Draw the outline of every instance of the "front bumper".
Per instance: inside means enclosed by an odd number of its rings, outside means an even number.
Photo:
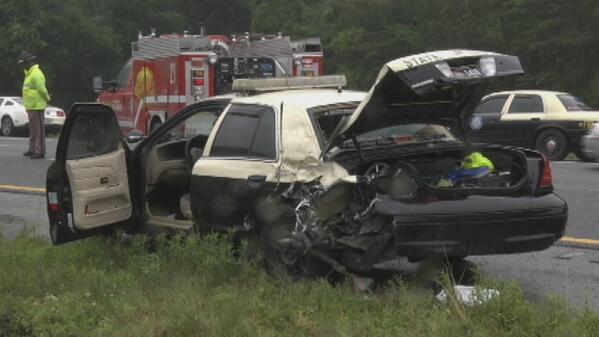
[[[588,132],[590,130],[586,129],[577,129],[573,130],[568,130],[567,134],[569,143],[571,147],[571,150],[574,151],[580,147],[581,146],[581,142],[582,140]]]
[[[424,257],[433,254],[443,254],[449,256],[485,255],[518,253],[542,250],[547,248],[564,235],[567,218],[567,203],[553,193],[539,197],[497,197],[471,196],[465,199],[434,202],[426,204],[408,204],[384,198],[375,205],[375,212],[393,217],[395,243],[399,256]]]
[[[587,135],[582,138],[581,145],[581,149],[584,154],[589,158],[595,159],[599,158],[599,137],[595,136]]]

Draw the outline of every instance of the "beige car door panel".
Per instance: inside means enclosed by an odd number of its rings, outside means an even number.
[[[151,185],[155,185],[161,182],[178,182],[180,176],[189,176],[189,170],[184,151],[180,147],[184,148],[184,142],[180,142],[183,144],[173,143],[167,143],[158,145],[153,148],[149,154],[146,169],[146,184]]]
[[[66,161],[66,170],[71,185],[73,208],[73,222],[78,229],[89,229],[125,220],[131,216],[131,200],[129,190],[126,162],[126,154],[124,148],[120,147],[115,152],[93,157]]]

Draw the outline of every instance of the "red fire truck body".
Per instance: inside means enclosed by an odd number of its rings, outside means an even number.
[[[293,42],[294,58],[293,76],[319,76],[324,75],[324,58],[321,45],[321,42],[319,38],[310,38],[308,39],[297,40]]]
[[[324,61],[319,39],[300,40],[292,42],[289,37],[277,36],[261,36],[257,38],[248,35],[231,39],[223,35],[197,36],[169,35],[142,37],[132,44],[132,57],[124,66],[109,90],[102,91],[97,100],[112,107],[116,114],[123,133],[136,129],[148,134],[171,116],[190,104],[209,97],[229,93],[234,78],[257,78],[295,76],[318,76],[324,74]]]

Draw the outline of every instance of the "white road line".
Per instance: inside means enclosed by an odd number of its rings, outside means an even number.
[[[0,141],[3,140],[16,140],[29,141],[29,138],[27,137],[0,137]],[[57,138],[46,138],[46,142],[54,142],[58,140]]]
[[[551,165],[564,164],[574,164],[591,165],[599,165],[599,162],[590,162],[572,161],[560,161],[556,162],[551,162]]]

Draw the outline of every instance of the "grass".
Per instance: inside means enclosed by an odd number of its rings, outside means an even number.
[[[538,303],[528,302],[517,285],[485,280],[479,285],[499,289],[501,295],[488,303],[466,308],[458,302],[439,303],[432,292],[414,288],[399,280],[369,295],[354,293],[348,283],[333,287],[322,280],[293,283],[286,280],[269,278],[257,262],[233,258],[228,240],[216,237],[157,240],[151,250],[148,238],[141,236],[136,238],[127,246],[113,239],[95,238],[56,247],[37,239],[18,239],[14,241],[0,241],[0,336],[309,336],[570,336],[599,336],[599,315],[589,310],[574,310],[558,298],[550,298]]]

